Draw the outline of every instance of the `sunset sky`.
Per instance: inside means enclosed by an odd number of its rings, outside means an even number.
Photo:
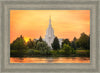
[[[26,42],[29,38],[34,39],[39,38],[41,35],[43,39],[44,38],[49,24],[49,18],[51,15],[51,23],[54,30],[54,34],[59,38],[67,38],[71,41],[74,37],[79,38],[81,33],[84,32],[88,35],[90,34],[90,10],[10,10],[10,43],[12,43],[15,39],[21,35],[25,38],[25,40]]]

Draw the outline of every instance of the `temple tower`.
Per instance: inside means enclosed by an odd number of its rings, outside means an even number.
[[[52,44],[55,37],[53,28],[52,27],[51,20],[51,16],[49,19],[49,25],[46,32],[45,39],[46,43],[52,48],[51,44]]]

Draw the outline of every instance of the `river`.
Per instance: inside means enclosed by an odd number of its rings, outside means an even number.
[[[10,63],[90,63],[90,58],[88,57],[60,57],[54,58],[46,57],[42,58],[44,57],[31,57],[27,58],[29,57],[25,58],[13,57],[10,58]]]

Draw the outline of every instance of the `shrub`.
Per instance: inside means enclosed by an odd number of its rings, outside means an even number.
[[[50,47],[47,47],[49,46],[45,43],[47,42],[38,42],[37,45],[36,49],[39,50],[41,55],[46,55],[50,54]]]
[[[70,55],[72,51],[71,47],[67,44],[64,44],[63,48],[65,56],[66,55]]]
[[[10,50],[10,57],[18,57],[18,51],[16,50]]]
[[[28,49],[26,53],[27,53],[27,56],[33,56],[34,52],[34,50],[32,49]]]

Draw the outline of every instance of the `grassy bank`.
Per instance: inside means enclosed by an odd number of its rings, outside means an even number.
[[[63,52],[65,51],[60,50],[60,51],[51,50],[50,52],[46,53],[42,53],[39,51],[35,51],[37,50],[28,52],[20,53],[17,51],[13,51],[15,50],[11,51],[11,52],[10,56],[13,57],[90,57],[90,51],[88,50],[77,50],[73,52],[75,53],[71,53],[67,54]],[[22,56],[20,56],[21,54]],[[23,54],[24,55],[22,55],[22,54]]]

